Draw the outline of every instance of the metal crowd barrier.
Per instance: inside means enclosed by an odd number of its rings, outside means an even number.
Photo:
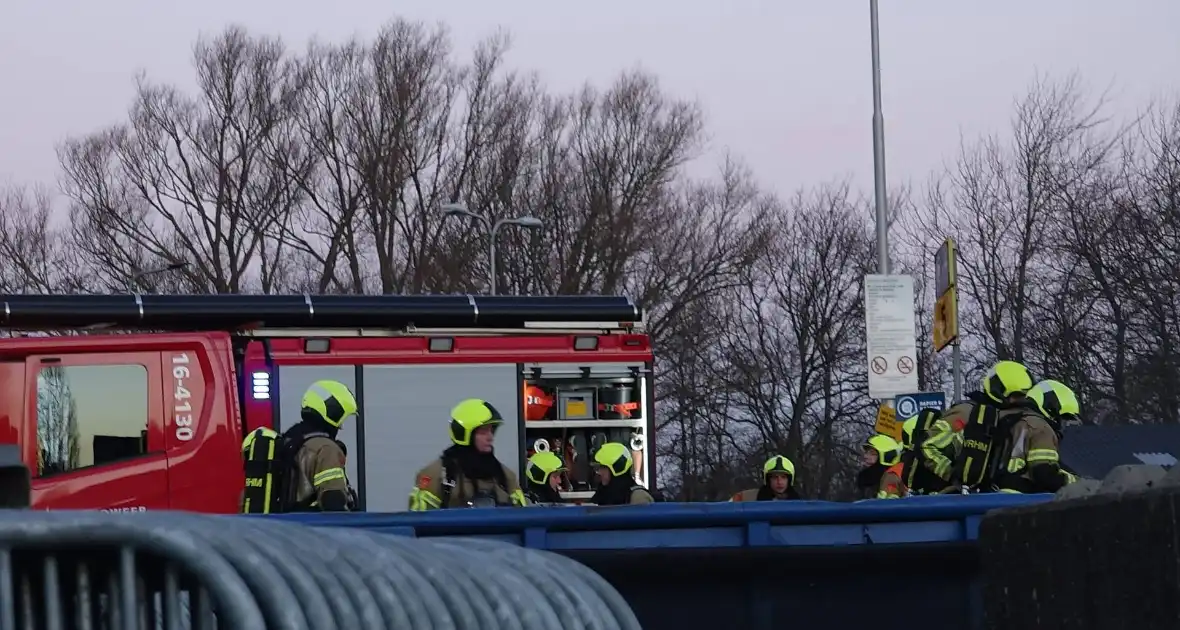
[[[326,630],[447,628],[481,630],[639,630],[639,622],[620,594],[595,572],[563,556],[494,541],[444,538],[423,540],[338,527],[315,527],[274,520],[162,512],[122,513],[0,511],[0,630],[125,630],[149,628],[211,630],[297,629]]]

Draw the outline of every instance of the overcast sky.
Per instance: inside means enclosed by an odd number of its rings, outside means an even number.
[[[201,33],[214,33],[231,22],[283,38],[299,48],[311,36],[332,40],[375,33],[381,23],[396,15],[450,24],[460,51],[502,25],[514,33],[513,65],[537,71],[554,89],[569,90],[587,81],[603,85],[621,70],[639,67],[658,73],[669,92],[699,100],[707,114],[711,141],[703,170],[727,150],[744,157],[764,183],[783,191],[817,181],[848,177],[867,189],[872,177],[870,60],[868,2],[864,0],[601,0],[591,3],[527,0],[404,0],[400,2],[279,0],[5,0],[0,11],[0,181],[53,183],[57,174],[54,145],[69,135],[83,133],[121,120],[131,96],[136,71],[187,86],[194,84],[189,65],[192,41]],[[1180,0],[997,0],[971,3],[961,0],[881,0],[881,32],[889,185],[922,178],[956,150],[960,135],[1004,130],[1013,102],[1039,71],[1059,75],[1078,70],[1097,91],[1111,87],[1120,113],[1130,114],[1154,97],[1180,94]]]

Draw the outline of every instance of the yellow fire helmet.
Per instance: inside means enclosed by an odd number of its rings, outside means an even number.
[[[626,445],[616,442],[608,442],[600,446],[594,455],[594,462],[610,470],[613,477],[618,477],[627,474],[633,466],[633,462],[630,450]]]
[[[1080,405],[1073,390],[1061,382],[1054,380],[1045,380],[1038,383],[1028,392],[1028,396],[1042,414],[1048,419],[1071,419],[1080,415]]]
[[[900,462],[901,454],[901,445],[895,440],[887,435],[877,434],[870,437],[866,442],[864,446],[866,450],[871,449],[877,452],[878,456],[878,463],[887,467],[892,466]]]
[[[1002,403],[1011,395],[1019,393],[1026,393],[1033,385],[1031,374],[1026,367],[1016,361],[999,361],[985,374],[981,382],[981,391],[995,402]]]
[[[525,472],[527,478],[532,482],[539,485],[543,485],[547,484],[551,474],[565,470],[564,464],[560,457],[549,451],[542,451],[534,454],[528,459]]]
[[[773,473],[784,473],[793,479],[795,475],[795,467],[792,461],[783,455],[774,455],[765,462],[763,466],[764,476],[768,476]]]
[[[357,413],[357,403],[355,397],[347,386],[337,381],[329,380],[321,380],[312,384],[304,393],[301,404],[302,410],[312,412],[334,427],[339,428],[347,418]]]
[[[915,415],[905,420],[903,424],[902,447],[907,450],[913,448],[914,432],[916,430],[918,422],[918,416]]]
[[[940,418],[940,414],[933,409],[926,408],[921,410],[915,415],[905,420],[903,424],[902,447],[906,450],[910,450],[918,446],[915,442],[915,434],[924,435],[936,421]]]
[[[503,418],[496,408],[484,400],[471,398],[462,401],[451,410],[450,436],[453,443],[460,446],[467,446],[471,445],[474,432],[478,429],[485,426],[496,428],[503,423]]]

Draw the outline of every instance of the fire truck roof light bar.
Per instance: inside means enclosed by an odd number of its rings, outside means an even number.
[[[368,295],[169,295],[145,294],[99,295],[40,295],[0,294],[3,306],[0,327],[25,330],[66,329],[101,327],[164,330],[226,330],[255,328],[278,329],[306,328],[325,329],[398,329],[410,331],[418,329],[495,329],[556,326],[588,329],[610,322],[616,327],[642,324],[643,312],[627,297],[591,296]]]

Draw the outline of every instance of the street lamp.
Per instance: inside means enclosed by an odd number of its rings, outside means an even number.
[[[489,233],[489,295],[496,295],[496,245],[498,232],[504,225],[513,225],[529,229],[537,229],[543,227],[543,222],[538,218],[526,215],[518,217],[501,219],[492,223],[490,219],[484,215],[472,211],[463,203],[456,202],[444,204],[440,207],[445,217],[456,216],[464,216],[481,222]]]
[[[878,274],[890,274],[890,261],[888,241],[888,217],[886,184],[884,130],[882,106],[879,40],[878,0],[870,0],[870,24],[873,110],[872,119],[872,128],[874,167],[875,212],[878,259]]]
[[[184,261],[170,264],[166,266],[137,272],[129,278],[130,282],[131,288],[136,289],[143,289],[141,281],[150,276],[181,270],[188,267],[189,263]]]

